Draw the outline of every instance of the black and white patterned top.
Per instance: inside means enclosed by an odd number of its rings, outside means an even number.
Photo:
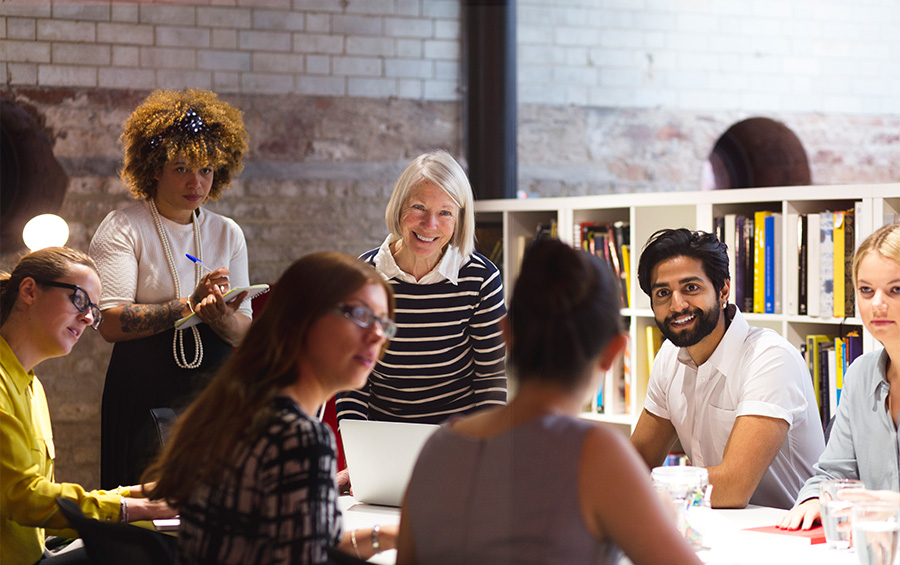
[[[327,562],[325,548],[337,546],[342,534],[341,514],[337,506],[338,494],[335,485],[336,460],[334,435],[327,425],[305,414],[295,402],[284,397],[274,399],[274,417],[272,423],[250,447],[241,448],[216,484],[205,484],[194,492],[185,506],[180,509],[181,521],[178,545],[178,563],[183,564],[318,564]]]
[[[497,268],[483,255],[474,251],[461,267],[455,283],[448,280],[430,284],[415,284],[393,277],[388,280],[393,289],[396,302],[395,317],[399,330],[362,389],[341,393],[337,401],[337,418],[416,422],[438,424],[455,414],[463,414],[488,405],[505,404],[507,393],[504,344],[499,323],[506,313],[501,277]],[[374,264],[378,249],[362,254],[361,259]]]

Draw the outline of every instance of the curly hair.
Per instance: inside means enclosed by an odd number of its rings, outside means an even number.
[[[248,136],[243,124],[241,111],[218,98],[215,93],[207,90],[186,89],[178,91],[158,90],[150,94],[141,105],[136,108],[126,121],[121,140],[125,147],[124,164],[120,176],[136,198],[153,198],[157,189],[157,175],[166,162],[181,154],[191,166],[200,167],[211,166],[215,172],[208,199],[215,200],[230,186],[233,177],[243,169],[242,159],[248,148]]]

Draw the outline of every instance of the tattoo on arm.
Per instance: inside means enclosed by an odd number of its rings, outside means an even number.
[[[124,307],[120,316],[121,328],[123,333],[139,333],[148,332],[152,335],[173,327],[175,322],[180,318],[185,305],[178,299],[159,304],[137,304]]]

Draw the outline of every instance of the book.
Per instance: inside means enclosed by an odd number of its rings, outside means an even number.
[[[233,288],[223,295],[227,304],[236,299],[239,294],[244,291],[248,291],[248,295],[244,298],[245,302],[251,300],[259,295],[269,291],[269,284],[257,284],[244,287]],[[175,329],[186,329],[203,322],[194,312],[175,322]]]
[[[723,219],[724,240],[722,240],[726,246],[729,263],[729,275],[731,288],[729,299],[731,303],[737,303],[736,298],[736,214],[726,214]]]
[[[843,211],[835,211],[833,215],[832,235],[833,249],[832,262],[833,260],[833,316],[839,318],[845,317],[845,284],[844,267],[845,225],[845,215]]]
[[[795,316],[799,314],[799,294],[795,289],[800,289],[799,278],[799,260],[800,252],[799,239],[800,216],[796,213],[787,213],[784,229],[786,239],[785,246],[785,270],[784,274],[787,292],[784,298],[784,311],[786,315]]]
[[[820,317],[832,317],[834,312],[833,303],[833,282],[834,268],[833,257],[834,253],[833,240],[833,214],[830,210],[819,214],[820,228],[820,288],[818,292],[820,305]]]
[[[795,541],[801,544],[807,544],[811,545],[822,544],[826,542],[823,526],[814,527],[808,530],[789,530],[781,529],[774,525],[772,526],[764,526],[744,529],[743,531],[784,536],[783,539]]]
[[[781,232],[782,218],[780,213],[770,213],[764,217],[764,266],[763,277],[764,313],[780,313],[782,309],[781,298]]]
[[[819,373],[820,392],[822,401],[820,413],[822,420],[823,426],[827,424],[833,414],[832,407],[835,402],[831,392],[833,385],[833,377],[836,359],[834,353],[834,340],[826,341],[820,344],[819,349]]]
[[[662,341],[662,335],[659,329],[654,325],[648,325],[645,330],[646,344],[646,350],[648,365],[648,374],[651,369],[656,355],[661,347]]]
[[[732,291],[733,301],[743,312],[747,312],[745,301],[745,282],[746,270],[745,266],[746,260],[745,227],[746,217],[742,216],[736,216],[735,221],[735,250],[734,255],[735,273],[732,279]]]
[[[753,292],[754,244],[754,219],[751,215],[744,218],[744,227],[742,232],[743,264],[744,277],[743,278],[743,303],[741,307],[742,312],[753,312],[753,303],[754,297]]]
[[[833,336],[822,334],[811,334],[806,336],[806,358],[809,371],[820,414],[821,415],[823,405],[820,360],[820,348],[822,344],[827,344],[833,340]]]
[[[819,214],[807,214],[807,315],[815,317],[821,316],[821,303],[820,299],[821,277],[821,259],[820,246],[821,248],[820,218]]]
[[[798,236],[797,240],[798,248],[798,257],[797,266],[798,270],[797,291],[798,296],[797,303],[797,314],[802,315],[808,315],[808,216],[804,214],[799,216],[798,221]]]
[[[855,294],[853,282],[853,274],[852,267],[855,250],[857,246],[855,239],[855,215],[854,210],[847,210],[844,214],[844,241],[845,243],[843,251],[844,273],[844,285],[845,289],[844,300],[844,316],[851,317],[855,315]]]
[[[765,211],[757,211],[754,215],[753,250],[754,254],[753,267],[753,307],[752,312],[757,313],[765,313],[765,218],[771,214],[771,212]]]
[[[631,278],[631,268],[630,249],[630,245],[622,245],[623,271],[625,279],[626,302],[629,306],[632,304],[631,299],[631,288],[630,284]]]

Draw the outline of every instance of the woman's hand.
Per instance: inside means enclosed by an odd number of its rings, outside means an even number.
[[[811,498],[796,506],[783,516],[781,520],[776,524],[778,528],[790,530],[809,530],[817,521],[821,521],[819,498]]]
[[[127,518],[128,522],[147,520],[172,518],[178,515],[177,510],[172,508],[163,500],[151,500],[144,498],[123,498],[127,509]]]

